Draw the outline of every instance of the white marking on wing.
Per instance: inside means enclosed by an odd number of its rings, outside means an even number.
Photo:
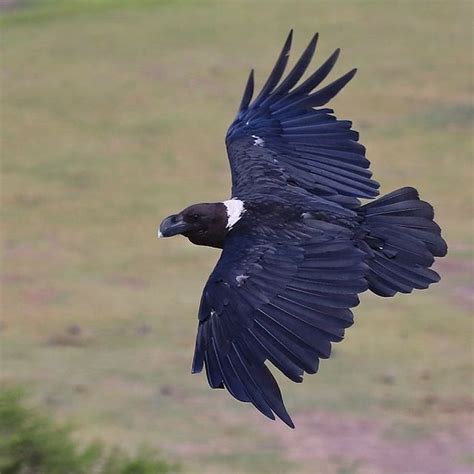
[[[249,277],[248,275],[241,274],[236,277],[236,280],[239,287],[241,287],[244,283]]]
[[[259,146],[263,147],[265,143],[264,139],[256,135],[252,135],[252,138],[254,138],[254,146]]]

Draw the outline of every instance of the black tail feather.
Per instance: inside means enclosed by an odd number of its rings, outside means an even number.
[[[414,289],[423,289],[440,280],[439,274],[429,268],[434,263],[434,257],[444,257],[447,252],[447,244],[441,236],[441,231],[439,227],[433,220],[434,214],[432,206],[428,203],[420,200],[416,189],[409,187],[405,187],[388,194],[359,208],[358,213],[363,220],[362,227],[365,232],[360,246],[369,256],[367,263],[370,269],[367,279],[369,284],[369,289],[380,296],[394,296],[397,292],[404,293],[409,293]]]

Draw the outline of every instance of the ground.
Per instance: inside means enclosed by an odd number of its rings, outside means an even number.
[[[472,227],[472,2],[291,2],[225,2],[73,0],[68,2],[6,2],[2,20],[2,208],[3,246],[1,350],[3,383],[27,386],[31,402],[47,408],[56,418],[73,422],[82,440],[98,438],[133,449],[145,443],[193,473],[417,473],[472,473],[473,414],[472,341],[473,266]],[[295,51],[300,51],[316,30],[320,32],[317,60],[320,64],[335,47],[343,48],[336,75],[358,66],[358,75],[333,103],[339,117],[353,119],[383,192],[412,184],[433,204],[451,251],[436,265],[444,280],[426,291],[384,300],[365,293],[345,342],[336,345],[332,359],[321,363],[320,373],[297,385],[279,378],[296,431],[264,418],[252,408],[208,387],[204,375],[190,375],[198,303],[202,287],[217,258],[217,250],[194,247],[182,238],[157,241],[156,228],[163,217],[192,203],[228,199],[230,178],[222,140],[237,108],[249,69],[254,66],[261,85],[291,27],[295,29]]]

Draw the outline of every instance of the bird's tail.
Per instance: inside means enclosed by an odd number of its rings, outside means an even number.
[[[403,293],[410,293],[414,288],[419,289],[427,288],[431,283],[437,282],[441,279],[436,272],[430,269],[434,261],[434,257],[441,257],[447,254],[447,244],[441,236],[440,227],[433,221],[434,215],[432,206],[428,203],[420,200],[416,188],[406,187],[395,191],[360,207],[357,212],[362,220],[363,238],[360,242],[360,246],[368,255],[367,263],[369,267],[369,272],[367,278],[370,290],[381,296],[392,296],[398,292]]]

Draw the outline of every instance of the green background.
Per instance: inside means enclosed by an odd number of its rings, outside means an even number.
[[[58,419],[73,421],[83,442],[98,438],[133,450],[145,443],[193,473],[399,473],[470,472],[473,412],[472,343],[472,127],[472,2],[454,1],[239,1],[219,2],[82,0],[21,2],[2,0],[2,197],[3,257],[1,349],[2,382],[27,387],[32,402],[45,408]],[[340,118],[352,119],[364,143],[383,194],[406,184],[418,188],[422,197],[433,204],[451,253],[435,266],[444,279],[426,291],[384,300],[365,293],[346,341],[335,346],[333,359],[322,363],[319,374],[298,385],[279,378],[289,410],[298,428],[294,431],[264,418],[250,406],[239,403],[222,391],[210,391],[204,375],[190,375],[200,292],[218,256],[217,250],[195,247],[182,238],[157,241],[156,228],[163,217],[193,203],[228,199],[230,179],[223,138],[236,110],[249,69],[255,66],[258,85],[266,78],[290,28],[295,29],[293,62],[316,30],[321,34],[314,64],[320,64],[338,46],[343,50],[333,78],[356,66],[359,74],[332,104]]]

